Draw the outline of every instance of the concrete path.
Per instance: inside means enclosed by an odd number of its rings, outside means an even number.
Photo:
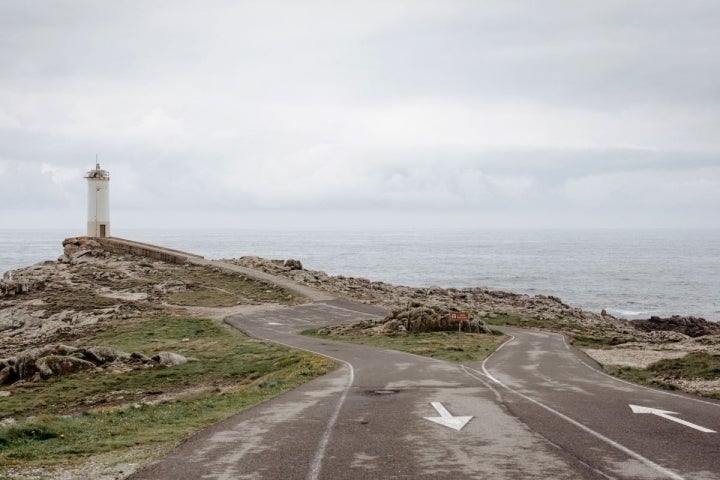
[[[243,274],[249,277],[269,282],[305,296],[312,301],[324,301],[333,300],[335,297],[323,291],[311,288],[284,277],[275,276],[264,272],[240,266],[225,262],[213,260],[207,260],[200,258],[188,258],[186,262],[196,265],[216,267],[230,271]]]

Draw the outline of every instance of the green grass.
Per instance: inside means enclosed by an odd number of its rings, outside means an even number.
[[[636,369],[631,367],[617,366],[605,366],[606,372],[627,380],[643,384],[670,390],[679,390],[678,386],[672,383],[676,379],[690,379],[713,380],[720,378],[720,356],[701,352],[695,352],[678,359],[667,359],[661,360],[651,365],[646,369]],[[693,392],[709,397],[720,398],[720,392]]]
[[[483,360],[497,349],[496,348],[507,338],[498,332],[492,335],[486,334],[447,332],[409,333],[405,335],[389,336],[375,336],[353,335],[329,336],[317,334],[317,330],[302,331],[302,334],[330,340],[368,345],[380,348],[396,350],[434,358],[459,362]]]
[[[20,421],[18,425],[0,430],[0,466],[73,464],[90,455],[136,446],[169,442],[176,445],[193,433],[245,408],[299,385],[333,368],[332,362],[324,358],[251,339],[208,320],[189,318],[165,318],[122,324],[76,343],[84,345],[105,345],[129,352],[138,351],[150,355],[162,350],[170,350],[197,360],[171,367],[139,368],[125,373],[114,373],[109,369],[99,372],[86,372],[53,378],[48,381],[8,387],[13,395],[0,398],[0,418],[13,417]],[[157,404],[147,404],[165,393],[175,397]],[[29,417],[37,417],[31,421],[23,421]]]
[[[544,320],[533,317],[529,317],[505,314],[497,314],[494,318],[482,318],[488,325],[503,326],[510,326],[524,328],[537,328],[552,329],[567,326],[568,322],[558,319]]]

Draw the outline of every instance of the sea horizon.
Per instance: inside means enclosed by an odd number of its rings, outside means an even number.
[[[306,268],[407,286],[437,286],[448,288],[482,287],[532,295],[540,294],[557,296],[572,306],[598,312],[603,309],[616,316],[629,319],[676,315],[698,316],[714,321],[720,320],[720,309],[715,294],[720,288],[720,228],[654,228],[632,229],[621,228],[483,229],[456,228],[396,229],[324,229],[238,228],[234,229],[188,228],[179,229],[113,228],[112,235],[200,254],[208,258],[235,258],[248,255],[281,259],[294,258],[300,260]],[[62,253],[61,243],[64,238],[83,235],[80,229],[46,229],[2,228],[0,232],[0,272],[27,267],[41,261],[57,259]]]

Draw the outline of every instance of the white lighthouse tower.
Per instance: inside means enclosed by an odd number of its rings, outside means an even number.
[[[102,238],[110,236],[109,201],[109,172],[100,168],[99,163],[96,163],[96,168],[88,172],[85,177],[88,181],[88,200],[87,237],[100,237]]]

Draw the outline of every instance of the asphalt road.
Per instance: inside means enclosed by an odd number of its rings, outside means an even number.
[[[483,364],[467,365],[468,370],[482,378],[489,378],[502,396],[504,405],[527,425],[563,450],[591,465],[600,472],[613,478],[659,478],[720,479],[720,434],[697,429],[720,431],[720,402],[635,385],[607,376],[588,357],[569,346],[562,335],[514,329],[505,329],[513,338]],[[664,417],[649,413],[634,413],[631,405],[675,413]],[[671,418],[691,423],[691,425],[679,423]]]
[[[334,300],[228,318],[226,322],[253,336],[324,354],[337,360],[341,368],[277,398],[247,410],[191,438],[166,457],[130,478],[137,479],[377,479],[394,478],[591,479],[720,478],[720,438],[717,433],[705,433],[656,415],[631,413],[630,404],[678,412],[676,417],[720,432],[720,404],[661,392],[620,382],[599,372],[585,356],[567,346],[560,335],[507,329],[515,337],[484,363],[458,364],[369,347],[328,341],[297,335],[300,330],[334,323],[349,322],[384,314],[381,310],[347,301]],[[453,415],[474,417],[459,431],[426,419],[440,415],[430,402],[438,402]]]

